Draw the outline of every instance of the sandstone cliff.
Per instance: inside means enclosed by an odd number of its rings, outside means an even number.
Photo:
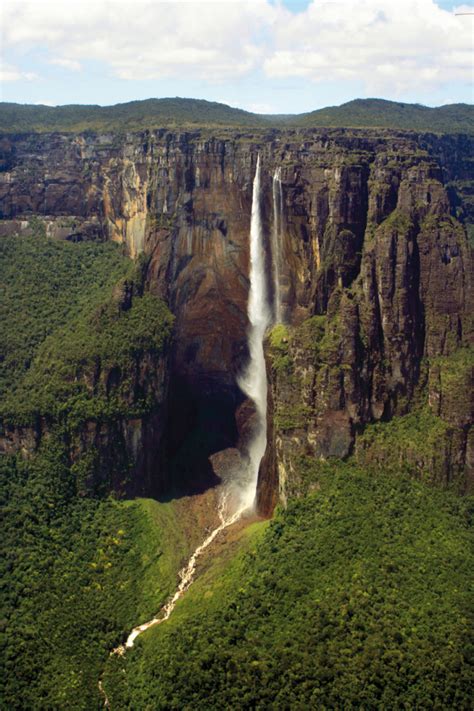
[[[289,326],[302,329],[285,337],[289,347],[278,350],[279,365],[271,369],[275,412],[259,488],[261,507],[268,512],[274,502],[278,470],[282,497],[289,490],[295,458],[303,454],[320,457],[349,455],[365,425],[409,414],[422,388],[429,389],[430,408],[453,428],[440,478],[464,471],[469,452],[470,404],[456,414],[443,389],[441,358],[448,358],[469,344],[472,303],[471,260],[467,235],[474,221],[471,194],[472,137],[375,130],[223,131],[218,135],[203,131],[176,133],[163,130],[122,135],[64,135],[56,134],[4,136],[1,140],[0,207],[3,231],[20,227],[31,215],[41,215],[51,236],[69,239],[110,239],[123,243],[130,256],[147,255],[147,288],[166,299],[177,319],[170,366],[171,396],[167,433],[168,454],[184,471],[182,452],[192,444],[199,463],[200,487],[213,479],[206,458],[213,452],[234,447],[245,437],[245,418],[234,416],[244,399],[234,380],[246,357],[248,246],[252,183],[258,150],[263,162],[263,209],[266,234],[270,234],[274,220],[271,178],[276,167],[281,168],[283,202],[281,283],[284,319]]]

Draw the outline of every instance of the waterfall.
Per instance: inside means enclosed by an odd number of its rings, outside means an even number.
[[[224,482],[218,512],[220,522],[197,548],[179,574],[180,582],[174,594],[152,619],[132,629],[125,642],[114,649],[111,654],[124,655],[127,649],[132,648],[137,637],[147,630],[166,621],[172,613],[177,603],[194,581],[198,560],[219,534],[238,520],[245,512],[254,506],[259,467],[266,448],[267,406],[267,387],[266,370],[263,347],[265,332],[272,319],[265,272],[265,259],[260,202],[260,184],[261,176],[260,155],[258,155],[256,171],[253,186],[250,238],[250,287],[248,303],[248,314],[250,325],[248,333],[248,342],[250,358],[247,366],[239,380],[239,385],[248,397],[254,402],[256,410],[256,421],[254,431],[248,449],[248,462],[237,481]],[[105,707],[111,707],[101,678],[97,685],[103,698]]]
[[[274,318],[276,323],[282,323],[282,310],[280,284],[281,266],[282,257],[281,252],[282,225],[283,205],[283,199],[281,177],[281,169],[280,167],[275,170],[273,177],[273,222],[272,241],[273,263],[274,297]]]
[[[267,380],[263,346],[265,332],[271,321],[271,310],[268,300],[268,293],[265,269],[265,259],[260,201],[261,181],[261,172],[260,155],[258,156],[253,188],[250,237],[250,287],[248,303],[248,315],[250,326],[248,333],[249,361],[243,373],[238,380],[239,385],[245,394],[254,402],[256,410],[256,421],[252,438],[248,447],[248,465],[245,475],[240,499],[244,509],[254,506],[259,467],[266,449],[267,427]]]

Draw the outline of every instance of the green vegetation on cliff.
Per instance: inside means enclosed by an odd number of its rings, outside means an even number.
[[[104,682],[113,709],[175,708],[237,709],[250,708],[388,708],[395,709],[470,708],[473,677],[472,598],[468,592],[474,561],[470,531],[472,502],[403,477],[375,476],[345,464],[320,465],[308,463],[319,490],[305,499],[290,502],[287,509],[279,512],[264,533],[259,526],[250,530],[244,553],[232,559],[223,572],[219,561],[199,578],[166,624],[147,632],[124,658],[109,659]]]
[[[285,484],[288,497],[308,493],[309,479],[306,475],[306,466],[292,467],[291,463],[311,451],[315,457],[347,457],[354,452],[356,461],[362,466],[373,471],[383,470],[397,476],[403,473],[436,485],[447,486],[460,493],[473,490],[465,465],[469,450],[469,431],[472,421],[472,375],[474,371],[474,350],[468,346],[456,347],[456,334],[448,333],[444,344],[450,355],[425,357],[419,363],[419,372],[412,375],[417,378],[411,393],[400,387],[391,411],[378,413],[378,421],[363,421],[368,416],[346,406],[348,402],[364,404],[364,392],[354,366],[362,370],[376,353],[363,331],[368,322],[352,320],[360,327],[355,335],[347,325],[343,308],[351,308],[354,292],[340,290],[332,294],[337,303],[331,314],[313,316],[297,326],[275,326],[270,333],[267,346],[273,390],[273,420],[284,467],[291,472]],[[380,368],[372,383],[384,378],[387,383],[392,376],[389,359],[379,359]],[[394,226],[391,219],[383,223],[384,230]],[[322,441],[326,449],[318,449]]]
[[[362,127],[408,129],[421,131],[456,132],[472,132],[474,128],[473,106],[465,104],[455,104],[433,108],[415,104],[409,104],[378,99],[356,99],[340,106],[330,107],[299,115],[270,115],[256,114],[215,102],[175,97],[177,98],[150,99],[103,107],[95,105],[70,105],[53,107],[0,102],[0,131],[21,133],[31,131],[61,131],[65,132],[135,130],[164,127],[186,127],[197,128],[209,126],[263,128]]]
[[[77,424],[89,418],[108,418],[117,415],[138,416],[153,407],[153,395],[146,392],[146,387],[130,401],[129,392],[134,374],[145,354],[160,355],[170,334],[173,320],[165,304],[150,294],[134,297],[130,310],[123,311],[113,302],[108,302],[94,311],[73,319],[63,328],[58,330],[41,345],[29,370],[23,379],[5,400],[3,410],[9,420],[27,424],[35,414],[48,415],[55,417],[67,416],[71,422]],[[111,372],[119,382],[116,388],[110,384]]]
[[[449,424],[436,416],[426,406],[402,417],[395,417],[390,421],[367,426],[357,442],[357,459],[366,466],[381,467],[395,475],[404,473],[431,481],[438,479],[439,483],[443,483],[443,467],[446,459],[445,440],[450,430]]]
[[[29,237],[15,236],[0,238],[1,285],[2,317],[0,321],[0,340],[3,357],[0,362],[0,389],[2,393],[18,382],[30,367],[40,345],[51,334],[73,320],[86,309],[96,306],[119,280],[129,276],[133,269],[133,264],[123,256],[118,246],[114,244],[89,242],[75,243],[56,241],[44,238],[38,225],[37,235]]]
[[[462,451],[467,445],[466,438],[471,416],[472,376],[474,365],[474,352],[472,348],[460,348],[449,356],[432,358],[424,365],[429,371],[429,379],[425,387],[419,388],[412,411],[402,417],[395,417],[388,421],[369,424],[357,439],[355,457],[361,465],[375,470],[382,468],[395,476],[404,473],[427,482],[450,487],[459,492],[465,491],[467,484],[464,467],[452,453]]]
[[[117,245],[110,244],[57,242],[38,235],[34,237],[8,237],[0,240],[3,284],[1,297],[6,307],[0,325],[3,359],[0,365],[0,383],[4,392],[0,412],[9,423],[29,424],[39,415],[66,418],[74,425],[88,418],[105,418],[120,415],[136,416],[153,406],[152,395],[145,390],[129,393],[139,362],[147,354],[160,355],[171,332],[173,318],[164,303],[150,294],[132,294],[140,290],[140,269],[122,255]]]

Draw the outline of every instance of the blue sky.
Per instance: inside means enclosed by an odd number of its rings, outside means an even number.
[[[95,103],[103,105],[150,97],[187,96],[222,102],[258,112],[297,113],[368,96],[433,105],[473,101],[473,49],[474,15],[455,16],[455,12],[474,12],[472,4],[442,0],[283,0],[221,0],[217,3],[196,0],[165,2],[154,0],[50,0],[11,0],[3,7],[0,75],[2,100],[46,104]]]

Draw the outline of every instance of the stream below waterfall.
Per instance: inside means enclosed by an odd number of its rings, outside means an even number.
[[[238,509],[229,511],[229,499],[228,492],[222,491],[218,512],[220,523],[195,550],[186,564],[179,573],[180,582],[175,593],[152,619],[132,629],[125,642],[112,650],[111,655],[124,655],[127,649],[132,648],[137,637],[147,630],[166,621],[172,613],[177,603],[190,587],[195,577],[197,562],[200,557],[213,542],[221,532],[238,521],[249,508],[245,502]],[[110,708],[110,704],[101,678],[98,683],[99,691],[104,700],[104,708]]]
[[[149,621],[138,626],[132,629],[125,643],[114,649],[112,653],[119,654],[124,654],[127,648],[133,647],[136,638],[145,631],[156,625],[160,624],[168,619],[173,611],[178,601],[188,589],[192,583],[195,575],[197,562],[199,558],[203,553],[213,542],[219,533],[234,523],[240,518],[244,511],[243,507],[232,513],[227,512],[228,504],[228,496],[223,492],[218,512],[220,523],[196,549],[186,564],[181,570],[179,574],[180,582],[176,591],[171,599],[163,606],[158,614]]]

